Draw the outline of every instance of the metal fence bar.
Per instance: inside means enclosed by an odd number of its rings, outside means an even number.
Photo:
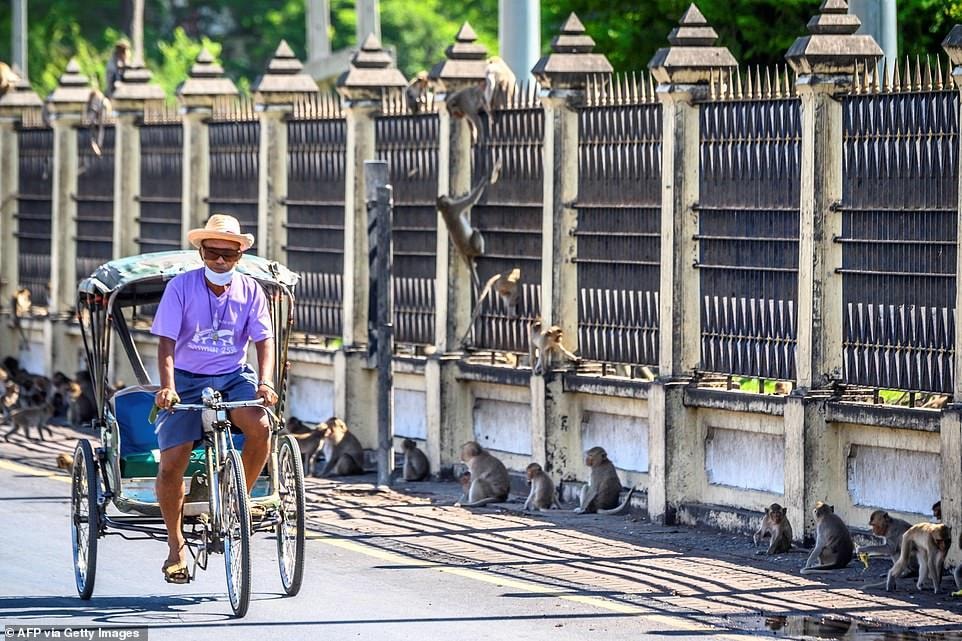
[[[181,247],[182,241],[181,225],[182,173],[182,126],[178,123],[168,124],[146,124],[140,127],[141,156],[139,201],[140,205],[140,229],[136,241],[141,252],[173,250]]]
[[[103,141],[100,145],[100,154],[96,153],[92,143],[98,139],[97,129],[93,126],[78,129],[78,176],[77,180],[76,277],[79,281],[92,273],[97,266],[113,258],[114,149],[115,129],[112,125],[105,127]]]
[[[485,254],[477,259],[477,268],[481,282],[498,273],[505,273],[516,267],[521,269],[522,292],[517,307],[517,316],[512,318],[496,301],[482,301],[482,311],[474,327],[474,348],[525,353],[528,347],[528,326],[531,320],[540,316],[541,236],[543,209],[543,168],[544,112],[534,91],[520,88],[509,98],[507,106],[482,119],[482,131],[474,149],[473,184],[487,177],[495,161],[500,160],[502,164],[499,182],[487,189],[482,199],[472,210],[472,221],[485,237]]]
[[[662,123],[661,106],[655,101],[651,77],[612,76],[608,81],[589,86],[588,105],[579,113],[579,162],[577,256],[579,290],[579,353],[584,359],[604,362],[654,365],[658,362],[661,190],[661,145]]]
[[[346,157],[346,125],[336,101],[322,95],[296,104],[294,116],[288,123],[288,145],[287,244],[285,248],[289,267],[301,274],[302,279],[297,287],[295,315],[297,329],[312,335],[339,337],[342,331],[342,319],[345,169]]]
[[[376,119],[376,149],[378,157],[388,162],[395,203],[393,235],[394,257],[394,317],[396,342],[425,345],[434,343],[434,328],[437,212],[436,207],[438,164],[438,117],[436,113],[410,114],[399,108],[394,113]]]
[[[888,389],[951,393],[953,384],[956,285],[959,100],[958,91],[927,86],[901,86],[898,80],[877,82],[873,79],[861,84],[843,100],[843,160],[842,236],[836,240],[842,244],[843,321],[843,379],[846,383]],[[922,74],[905,69],[905,83]]]
[[[749,72],[743,84],[739,76],[729,76],[725,92],[716,92],[714,100],[702,104],[700,118],[700,176],[698,218],[699,268],[702,299],[701,324],[701,368],[707,371],[771,379],[795,379],[800,162],[800,103],[795,97],[781,97],[780,85],[762,84],[762,73],[756,72],[754,79]]]
[[[38,122],[38,127],[20,127],[17,132],[19,160],[19,169],[17,203],[17,222],[19,287],[27,288],[31,294],[32,304],[45,308],[48,303],[51,267],[52,185],[53,163],[53,131]]]

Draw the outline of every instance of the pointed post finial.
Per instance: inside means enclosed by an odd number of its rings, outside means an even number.
[[[798,38],[786,54],[786,58],[798,76],[835,76],[840,87],[850,83],[860,65],[875,64],[884,53],[870,34],[855,34],[861,23],[857,16],[848,13],[848,6],[846,0],[823,0],[819,13],[807,23],[809,35]]]
[[[668,37],[670,47],[659,49],[648,65],[654,77],[662,84],[697,85],[707,85],[713,72],[737,68],[737,62],[727,47],[715,46],[719,35],[708,23],[701,11],[693,2],[679,20],[679,26],[672,30]]]
[[[200,108],[212,108],[216,96],[237,96],[238,92],[236,85],[228,78],[224,74],[223,68],[216,62],[213,55],[203,47],[188,73],[188,78],[178,87],[177,96],[182,105],[187,109]]]
[[[394,65],[391,56],[384,50],[375,34],[371,33],[365,39],[359,51],[352,57],[349,69],[338,78],[336,84],[337,92],[349,100],[380,100],[386,91],[406,87],[407,82],[404,76]]]
[[[604,54],[592,53],[596,43],[587,33],[583,24],[576,14],[572,12],[563,24],[559,34],[551,40],[551,53],[541,58],[532,69],[532,73],[544,89],[585,90],[589,78],[604,75],[611,75],[613,68]]]
[[[308,75],[303,72],[303,65],[285,40],[281,40],[272,58],[268,64],[266,71],[256,82],[252,88],[256,105],[292,105],[298,96],[305,94],[316,93],[318,89],[316,82]]]

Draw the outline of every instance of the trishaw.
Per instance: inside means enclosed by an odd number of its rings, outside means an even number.
[[[107,262],[79,284],[77,310],[97,411],[94,428],[100,430],[101,446],[95,449],[84,439],[77,444],[72,473],[71,525],[76,586],[82,599],[89,599],[93,592],[99,539],[110,534],[129,539],[168,540],[154,489],[160,455],[151,417],[157,385],[152,383],[131,331],[134,310],[158,304],[168,281],[180,273],[203,266],[197,250],[150,253]],[[248,497],[240,451],[242,436],[230,423],[229,410],[261,402],[223,400],[218,390],[205,389],[202,404],[175,404],[174,411],[200,411],[203,428],[202,443],[192,452],[185,480],[188,485],[183,508],[183,530],[192,562],[191,580],[199,569],[206,569],[210,554],[224,554],[228,596],[234,615],[242,618],[248,609],[251,586],[250,538],[254,532],[274,532],[283,590],[292,597],[300,590],[303,574],[305,530],[304,480],[299,448],[292,436],[280,434],[287,382],[287,353],[293,318],[293,289],[298,276],[279,263],[246,254],[236,269],[254,278],[265,290],[275,331],[277,405],[268,413],[272,421],[269,462]],[[115,332],[123,352],[114,356],[127,358],[139,383],[110,395],[111,336]],[[252,520],[249,501],[263,506]]]

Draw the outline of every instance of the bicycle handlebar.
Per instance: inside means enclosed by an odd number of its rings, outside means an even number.
[[[200,411],[209,409],[218,410],[228,410],[246,407],[261,407],[264,409],[269,409],[263,405],[263,399],[259,398],[257,399],[242,401],[222,401],[211,403],[210,405],[204,404],[190,404],[180,403],[174,404],[170,407],[170,411]]]

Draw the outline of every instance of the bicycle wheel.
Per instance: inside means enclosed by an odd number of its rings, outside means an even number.
[[[86,600],[92,596],[95,581],[98,539],[100,528],[100,518],[98,500],[99,476],[92,448],[88,441],[80,440],[75,450],[72,477],[71,522],[73,557],[76,587],[80,598]]]
[[[251,529],[248,494],[246,488],[243,465],[239,452],[232,450],[227,453],[220,475],[221,497],[221,505],[226,574],[229,600],[235,617],[243,617],[246,613],[249,605],[251,586],[251,571],[250,548]]]
[[[300,452],[295,440],[291,435],[281,436],[278,457],[278,477],[280,485],[280,522],[275,528],[279,567],[282,584],[285,592],[289,596],[295,596],[300,590],[303,577],[305,537],[305,502],[304,479]]]

